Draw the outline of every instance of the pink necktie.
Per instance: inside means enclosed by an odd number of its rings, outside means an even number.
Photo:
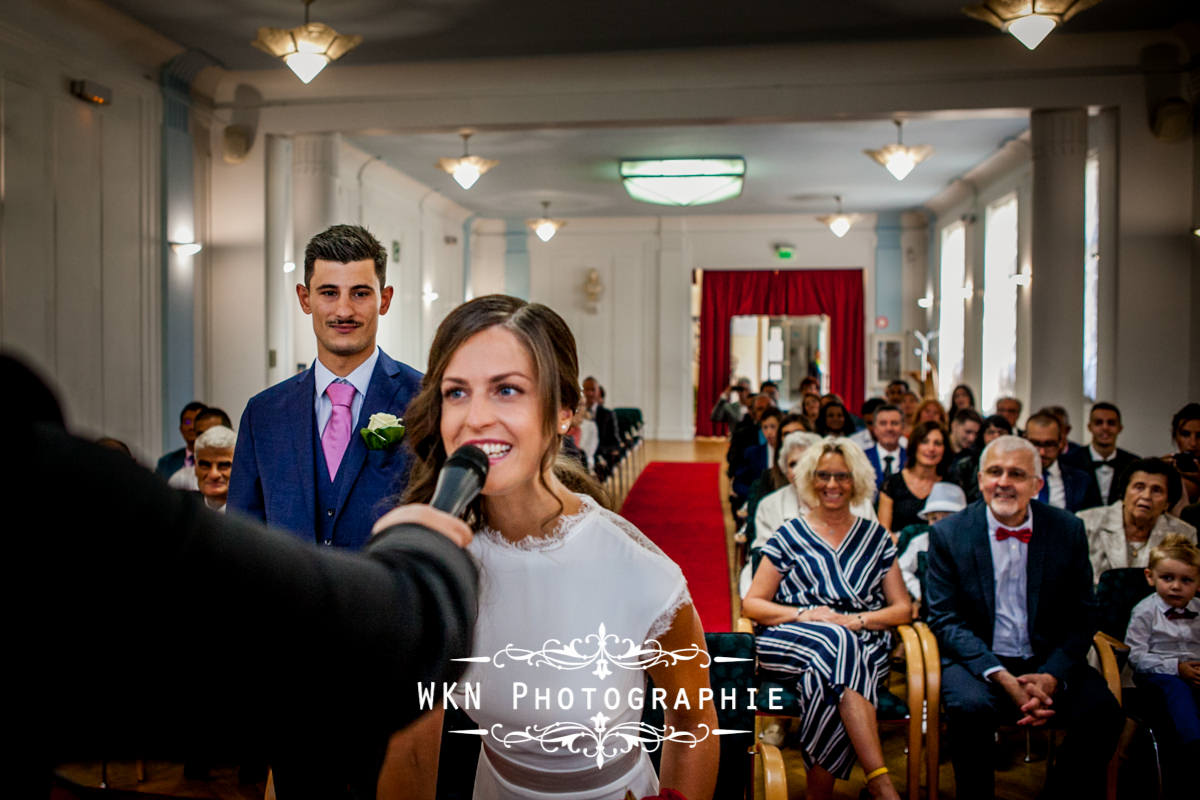
[[[356,391],[352,384],[335,382],[329,384],[325,392],[332,402],[332,412],[322,435],[322,447],[331,481],[335,479],[339,466],[351,437],[352,421],[352,404]]]

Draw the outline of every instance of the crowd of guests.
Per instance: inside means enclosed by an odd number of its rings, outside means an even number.
[[[833,779],[845,777],[856,758],[874,796],[893,796],[874,726],[874,698],[886,671],[886,629],[921,616],[938,638],[942,659],[942,688],[958,797],[992,797],[994,734],[999,724],[1065,727],[1068,736],[1047,785],[1048,796],[1099,796],[1123,725],[1123,713],[1088,656],[1100,618],[1095,586],[1109,570],[1136,571],[1145,598],[1133,609],[1125,639],[1130,648],[1127,672],[1160,728],[1167,778],[1183,788],[1190,758],[1200,757],[1200,601],[1195,598],[1200,575],[1196,527],[1200,519],[1200,403],[1188,403],[1169,421],[1173,452],[1145,459],[1118,446],[1122,413],[1113,403],[1097,402],[1088,411],[1086,444],[1072,440],[1069,416],[1061,406],[1044,407],[1025,417],[1018,398],[1002,397],[988,417],[979,412],[970,386],[956,386],[948,404],[916,396],[902,379],[888,385],[885,397],[869,399],[854,416],[837,396],[820,393],[807,381],[791,411],[779,408],[775,386],[731,391],[714,412],[734,417],[727,460],[733,494],[729,501],[749,554],[741,579],[743,614],[755,622],[760,668],[794,677],[801,702],[799,742],[809,773],[809,797],[832,797]]]

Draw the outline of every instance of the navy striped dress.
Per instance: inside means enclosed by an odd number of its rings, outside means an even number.
[[[763,629],[755,639],[761,669],[796,676],[801,708],[801,738],[806,766],[820,765],[839,779],[847,779],[856,758],[837,708],[844,688],[854,689],[875,706],[878,686],[887,674],[889,651],[888,631],[853,631],[833,623],[789,622]],[[786,521],[761,550],[782,576],[774,601],[803,609],[825,605],[839,613],[862,613],[886,606],[882,580],[896,557],[896,549],[887,530],[877,523],[858,517],[837,550],[820,538],[802,517]]]

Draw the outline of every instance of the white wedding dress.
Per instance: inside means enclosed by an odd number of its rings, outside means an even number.
[[[490,659],[485,663],[472,663],[453,697],[486,733],[477,769],[474,800],[552,799],[557,800],[622,800],[630,789],[637,798],[657,793],[657,778],[645,750],[635,742],[630,751],[621,735],[641,721],[636,692],[644,689],[644,670],[633,662],[647,657],[642,644],[665,633],[678,610],[691,601],[680,568],[631,524],[584,495],[579,513],[561,519],[552,536],[512,543],[485,527],[468,548],[480,564],[481,596],[473,655]],[[465,684],[478,684],[479,707],[466,708]],[[570,744],[561,737],[578,734]],[[631,647],[643,655],[628,655]]]

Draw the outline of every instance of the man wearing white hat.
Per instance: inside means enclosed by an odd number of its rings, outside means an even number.
[[[923,530],[911,538],[899,559],[899,565],[908,591],[915,600],[920,601],[922,595],[918,569],[920,555],[929,549],[929,530],[937,521],[963,510],[967,504],[964,490],[956,484],[948,482],[938,482],[933,486],[922,510],[916,515],[923,520]]]

